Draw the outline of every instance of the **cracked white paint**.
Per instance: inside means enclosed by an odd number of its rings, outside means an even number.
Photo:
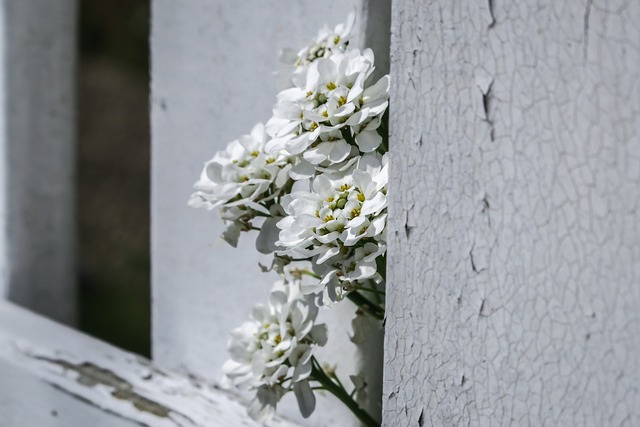
[[[640,3],[631,1],[580,1],[466,2],[402,0],[394,3],[392,26],[391,185],[388,305],[384,391],[384,423],[389,426],[518,425],[640,425],[640,413],[640,181]]]
[[[9,303],[0,301],[0,413],[0,426],[5,427],[106,426],[113,427],[147,426],[154,427],[223,427],[236,426],[259,427],[246,414],[246,402],[236,396],[218,389],[195,377],[188,377],[158,368],[140,357],[120,350],[19,308]],[[277,417],[272,426],[293,427],[297,425]]]

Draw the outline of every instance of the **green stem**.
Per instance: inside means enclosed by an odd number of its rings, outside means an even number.
[[[368,413],[361,409],[358,405],[343,388],[339,386],[330,379],[323,370],[313,366],[312,369],[311,377],[322,385],[324,388],[335,396],[348,407],[357,418],[365,425],[369,427],[378,427],[380,426]]]
[[[384,309],[372,302],[357,291],[353,291],[348,294],[347,298],[355,304],[365,312],[375,318],[379,320],[384,320]]]
[[[363,286],[357,287],[359,286],[356,286],[355,290],[361,291],[374,293],[380,295],[386,295],[385,291],[383,291],[367,287]]]
[[[314,273],[307,270],[298,270],[296,271],[303,275],[307,275],[320,280],[322,277]]]

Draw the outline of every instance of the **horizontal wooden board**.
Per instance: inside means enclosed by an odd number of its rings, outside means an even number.
[[[124,351],[65,327],[4,301],[0,301],[0,405],[0,417],[2,427],[36,426],[40,427],[69,426],[116,427],[141,426],[166,427],[259,426],[246,415],[246,403],[236,396],[194,377],[188,377],[161,369],[142,357]],[[271,425],[294,427],[292,423],[277,417]]]

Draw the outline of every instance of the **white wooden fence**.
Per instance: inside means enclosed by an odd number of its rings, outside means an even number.
[[[72,324],[74,309],[73,221],[74,63],[75,1],[1,0],[0,7],[2,55],[0,94],[0,290],[5,301],[0,301],[0,427],[61,426],[228,426],[257,425],[245,417],[243,398],[215,388],[228,333],[266,293],[270,283],[258,269],[246,268],[258,262],[248,238],[236,253],[216,242],[220,229],[214,218],[185,206],[191,185],[203,161],[258,120],[266,119],[276,91],[271,71],[277,69],[276,54],[281,47],[309,38],[320,24],[340,22],[350,6],[358,9],[361,41],[376,49],[378,66],[383,68],[391,16],[391,144],[392,165],[388,300],[385,342],[383,424],[389,426],[458,425],[639,425],[640,417],[640,199],[640,2],[595,1],[468,2],[397,0],[390,16],[388,2],[374,0],[313,2],[309,0],[231,2],[154,0],[152,14],[152,178],[153,363],[122,351],[17,306]],[[348,310],[334,319],[332,345],[325,354],[332,361],[381,373],[375,358],[361,358],[362,350],[346,353]],[[326,398],[306,426],[358,425],[337,403]],[[294,416],[296,409],[284,404],[284,414]],[[279,418],[274,425],[295,425]]]

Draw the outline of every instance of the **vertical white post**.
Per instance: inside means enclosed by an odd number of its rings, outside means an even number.
[[[276,57],[282,47],[300,48],[325,24],[334,25],[345,20],[349,11],[359,10],[358,20],[364,23],[362,12],[368,9],[359,1],[331,1],[320,4],[313,1],[245,1],[226,4],[200,0],[179,4],[171,0],[154,0],[152,15],[152,116],[153,168],[152,191],[153,355],[157,362],[217,380],[220,376],[220,366],[228,357],[225,349],[229,331],[245,321],[252,306],[264,300],[275,277],[261,273],[257,265],[260,259],[253,246],[252,235],[243,235],[239,248],[234,250],[218,238],[223,226],[214,213],[189,208],[186,203],[203,163],[228,142],[249,131],[255,123],[269,119],[276,94],[276,78],[271,74],[280,67]],[[348,302],[335,308],[330,317],[338,326],[333,329],[330,346],[322,356],[327,362],[338,365],[338,372],[344,375],[356,372],[362,362],[347,335],[355,309]],[[358,425],[350,414],[333,396],[323,396],[309,425]],[[294,403],[285,413],[293,415],[298,411]],[[388,36],[388,26],[377,29]],[[376,26],[372,24],[367,28],[373,35]]]
[[[0,4],[0,38],[2,45],[0,104],[0,287],[3,297],[60,321],[73,323],[75,315],[75,276],[74,253],[75,242],[74,153],[75,123],[75,67],[76,13],[74,0],[19,0],[3,0]]]
[[[384,425],[487,425],[640,425],[640,310],[640,2],[590,0],[565,2],[548,0],[468,2],[401,0],[395,2],[392,23],[391,177],[390,186],[389,274],[384,392]]]

